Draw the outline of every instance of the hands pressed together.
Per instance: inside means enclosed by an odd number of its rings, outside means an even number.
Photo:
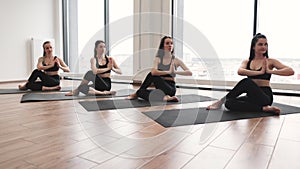
[[[262,74],[269,73],[267,74],[272,74],[272,69],[269,68],[268,60],[269,59],[265,58],[264,59],[261,71]]]

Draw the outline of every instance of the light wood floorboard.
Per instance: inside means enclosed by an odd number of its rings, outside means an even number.
[[[178,168],[191,169],[249,169],[253,168],[262,169],[300,169],[300,131],[300,113],[287,115],[241,120],[165,128],[143,114],[142,111],[153,110],[195,107],[204,107],[212,102],[206,102],[161,106],[144,108],[100,111],[86,111],[78,102],[82,100],[71,100],[40,102],[19,103],[23,94],[0,94],[0,168],[20,168],[25,169],[29,168],[82,169],[112,169],[116,168],[129,169],[139,168],[148,169],[167,168],[174,169]],[[224,95],[224,92],[184,89],[178,89],[178,94],[199,94],[212,97]],[[296,106],[300,106],[300,97],[280,96],[275,95],[273,101]],[[135,88],[129,84],[117,84],[113,83],[113,90]],[[62,86],[76,86],[80,81],[62,80]],[[0,83],[0,88],[17,88],[18,83]]]

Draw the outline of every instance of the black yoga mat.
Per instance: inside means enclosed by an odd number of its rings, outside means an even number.
[[[277,114],[270,112],[236,112],[224,110],[211,110],[209,111],[205,108],[201,108],[178,109],[166,110],[162,110],[142,112],[147,116],[155,121],[161,125],[165,127],[172,127],[177,126],[188,125],[208,123],[214,122],[229,121],[243,119],[257,118],[262,117],[270,116],[274,116]],[[278,107],[281,109],[281,115],[296,113],[300,113],[300,107],[291,106],[283,104],[277,103],[272,104]]]
[[[0,89],[0,94],[11,94],[26,93],[31,93],[44,92],[42,93],[47,92],[55,92],[53,91],[38,91],[24,90],[20,90],[16,88],[8,88],[6,89]],[[64,92],[72,90],[72,87],[62,87],[61,90],[56,91],[58,92]]]
[[[115,109],[134,108],[141,107],[156,106],[168,104],[176,104],[187,103],[198,102],[216,100],[210,97],[191,94],[189,95],[182,95],[177,97],[181,100],[178,102],[151,102],[139,99],[132,100],[120,99],[109,100],[89,101],[84,101],[78,102],[88,111],[107,110]]]
[[[22,103],[29,102],[48,101],[67,100],[83,99],[92,98],[107,98],[120,97],[127,96],[132,93],[136,91],[132,89],[123,89],[121,90],[117,90],[115,95],[106,95],[88,96],[83,95],[73,96],[65,96],[65,93],[28,93],[23,95],[20,102]]]

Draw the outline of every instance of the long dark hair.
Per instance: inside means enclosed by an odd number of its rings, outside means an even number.
[[[158,50],[156,57],[158,57],[162,59],[164,55],[164,51],[165,53],[164,49],[164,45],[165,41],[167,38],[171,39],[173,38],[169,36],[165,36],[161,39]],[[176,57],[174,55],[174,47],[172,51],[171,50],[172,58]]]
[[[95,42],[94,53],[94,58],[98,57],[97,56],[97,52],[96,50],[97,46],[101,43],[105,43],[104,44],[106,43],[102,40],[98,40]]]
[[[253,38],[251,42],[250,53],[249,60],[253,60],[255,56],[255,53],[254,49],[253,49],[256,44],[258,40],[262,38],[267,39],[266,36],[260,33],[257,33]],[[267,59],[269,57],[268,54],[268,48],[267,50],[264,54],[264,57],[265,55]]]
[[[45,47],[46,44],[51,44],[51,42],[49,41],[45,41],[42,46],[43,48],[43,56],[46,56]]]

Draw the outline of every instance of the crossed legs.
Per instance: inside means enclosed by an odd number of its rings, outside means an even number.
[[[280,109],[279,108],[275,106],[271,106],[271,105],[273,101],[273,95],[270,87],[260,87],[255,84],[251,79],[247,78],[245,78],[238,83],[226,96],[215,102],[207,107],[208,110],[216,109],[220,109],[223,104],[225,103],[225,107],[230,110],[239,111],[261,111],[270,112],[270,111],[274,112],[278,114],[280,113]],[[248,94],[245,96],[239,96],[244,93]]]
[[[148,87],[153,83],[156,89],[162,90],[164,94],[161,96],[155,96],[154,98],[155,100],[172,101],[179,101],[179,99],[175,96],[176,90],[175,82],[173,81],[168,81],[159,76],[153,76],[150,71],[146,77],[141,86],[137,91],[137,92],[132,94],[127,97],[127,99],[135,99],[138,97],[142,98],[145,100],[149,100],[151,92],[155,91],[153,90],[149,90]]]
[[[43,72],[38,70],[39,69],[35,69],[32,73],[28,79],[28,80],[26,83],[18,85],[18,88],[21,90],[25,90],[29,89],[33,91],[37,91],[54,90],[59,90],[62,88],[58,85],[60,84],[60,79],[59,75],[50,76]],[[36,81],[37,79],[38,78],[42,81]]]
[[[88,71],[85,75],[80,84],[77,88],[65,94],[67,96],[75,96],[79,95],[79,92],[81,92],[87,95],[112,95],[116,94],[116,91],[110,91],[111,87],[111,82],[110,78],[103,78],[99,76],[95,75],[94,75],[92,71]],[[91,85],[89,85],[89,83],[91,80],[93,84]]]

